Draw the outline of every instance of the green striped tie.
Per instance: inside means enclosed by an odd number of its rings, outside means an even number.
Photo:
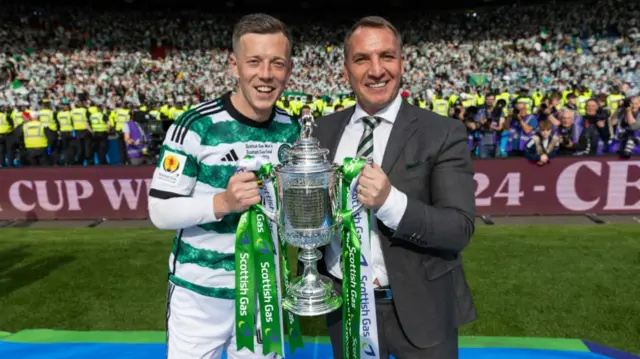
[[[376,127],[381,123],[382,119],[376,117],[372,117],[368,116],[361,119],[365,126],[364,132],[361,138],[360,142],[358,146],[356,158],[360,158],[363,157],[367,158],[371,156],[373,152],[373,133]]]

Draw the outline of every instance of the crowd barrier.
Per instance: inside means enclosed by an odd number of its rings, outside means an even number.
[[[555,159],[543,168],[522,158],[475,160],[475,192],[478,215],[561,215],[590,213],[601,214],[631,214],[640,213],[640,160],[622,160],[616,157],[570,157]],[[148,218],[147,201],[154,166],[102,166],[98,167],[59,168],[29,168],[0,170],[0,220],[141,219]]]

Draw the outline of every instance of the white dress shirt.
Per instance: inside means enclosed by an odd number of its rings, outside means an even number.
[[[381,124],[374,129],[373,160],[376,164],[381,165],[389,137],[400,108],[402,99],[399,94],[392,103],[374,115],[382,119]],[[369,115],[356,104],[354,113],[344,131],[336,151],[335,162],[341,165],[345,157],[355,157],[360,140],[365,129],[364,124],[361,119]],[[407,206],[407,196],[392,186],[390,193],[383,205],[379,209],[374,215],[389,228],[396,230],[401,220]],[[376,221],[372,219],[370,236],[371,240],[371,259],[374,278],[383,286],[389,285],[388,277],[381,248]],[[330,243],[325,255],[325,260],[329,273],[337,278],[342,278],[340,259],[342,248],[341,239],[338,237]]]

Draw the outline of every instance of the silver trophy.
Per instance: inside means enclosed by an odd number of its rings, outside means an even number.
[[[301,249],[297,258],[305,265],[302,276],[292,280],[283,302],[283,308],[299,316],[318,316],[337,310],[342,304],[342,299],[334,289],[330,279],[319,274],[317,270],[317,263],[323,256],[317,248],[328,244],[338,236],[341,224],[339,192],[340,176],[339,167],[328,160],[329,149],[320,148],[319,141],[311,136],[315,123],[312,116],[304,116],[301,120],[303,126],[299,140],[288,150],[284,162],[273,169],[278,180],[279,207],[276,213],[265,213],[270,220],[275,222],[285,241],[291,245]],[[353,211],[358,211],[362,206]]]

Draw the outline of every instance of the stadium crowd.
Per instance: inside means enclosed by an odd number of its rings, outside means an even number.
[[[612,0],[535,6],[514,6],[429,15],[397,24],[403,33],[406,62],[403,96],[412,103],[464,121],[469,131],[470,151],[481,158],[522,154],[542,165],[555,154],[589,155],[619,151],[627,157],[639,148],[636,129],[640,108],[637,97],[640,86],[640,6],[634,2]],[[199,12],[170,13],[93,11],[89,9],[52,7],[40,8],[8,5],[0,17],[0,166],[11,166],[17,157],[21,163],[66,165],[107,162],[106,145],[108,133],[119,138],[121,159],[149,158],[153,135],[159,135],[166,126],[148,125],[154,119],[169,123],[192,105],[232,89],[234,82],[228,67],[233,18]],[[355,101],[342,77],[342,39],[348,24],[309,23],[302,18],[289,23],[294,33],[294,73],[279,106],[297,116],[307,111],[319,116],[354,105]],[[37,131],[41,122],[48,131]]]

